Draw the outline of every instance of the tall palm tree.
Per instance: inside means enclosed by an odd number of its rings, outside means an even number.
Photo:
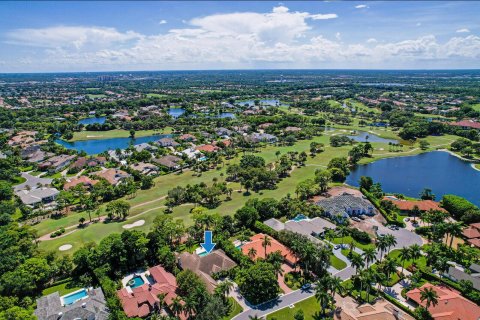
[[[421,290],[420,291],[420,299],[423,303],[425,300],[425,306],[427,310],[429,309],[430,305],[436,306],[438,303],[438,297],[439,299],[437,292],[432,288],[425,288]]]
[[[362,255],[366,263],[366,268],[368,268],[370,263],[372,263],[376,258],[376,253],[374,248],[370,247],[369,247],[365,249]]]
[[[320,305],[322,310],[322,315],[324,319],[325,317],[327,308],[328,308],[332,301],[332,297],[329,295],[327,291],[323,290],[319,290],[318,286],[316,289],[315,296],[316,300],[318,301]]]
[[[267,246],[271,246],[271,239],[266,235],[265,235],[262,241],[262,245],[264,249],[264,255],[266,259],[267,256]]]
[[[409,247],[402,247],[404,248],[400,249],[399,258],[402,263],[402,271],[401,271],[403,274],[404,268],[405,261],[412,259],[411,258],[411,251]]]
[[[352,267],[354,267],[356,270],[356,275],[364,266],[364,261],[361,255],[357,254],[353,254],[349,259],[351,263]]]
[[[344,289],[342,284],[343,280],[339,277],[334,276],[334,277],[331,278],[329,282],[329,288],[333,299],[335,295],[337,293],[341,294],[343,292],[343,288]]]
[[[386,238],[387,246],[387,255],[389,254],[391,247],[394,247],[397,243],[396,237],[395,236],[391,234],[387,234],[385,237]]]
[[[449,247],[451,248],[453,244],[453,240],[455,237],[459,237],[462,236],[463,228],[463,224],[461,223],[449,223],[447,226],[448,233],[449,233],[451,238],[450,239]]]
[[[420,258],[422,254],[421,253],[421,247],[417,244],[413,244],[415,245],[410,246],[410,257],[414,263]]]
[[[383,254],[387,249],[389,245],[388,240],[385,235],[382,235],[378,237],[377,242],[377,249],[380,253],[380,258],[379,260],[381,261],[383,257]]]
[[[251,247],[248,251],[247,256],[248,254],[248,256],[251,260],[255,260],[254,259],[257,253],[257,250],[255,248]]]
[[[222,297],[226,302],[226,299],[229,293],[233,287],[234,286],[233,282],[228,279],[226,279],[226,280],[222,282],[215,288],[215,292],[220,295],[222,296]]]
[[[386,275],[388,279],[390,279],[390,275],[396,271],[397,265],[396,261],[388,257],[383,261],[382,267],[383,268],[381,268]]]
[[[348,230],[345,226],[341,226],[337,228],[337,234],[340,238],[341,236],[341,245],[343,249],[344,240],[344,237],[348,235]]]

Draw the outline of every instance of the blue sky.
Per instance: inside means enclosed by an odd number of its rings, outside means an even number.
[[[264,68],[313,68],[408,69],[480,68],[480,2],[438,1],[371,1],[327,2],[316,1],[304,2],[233,1],[187,2],[183,1],[135,2],[0,2],[0,72],[110,71],[121,70],[249,69]]]

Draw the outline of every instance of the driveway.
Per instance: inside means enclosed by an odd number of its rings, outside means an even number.
[[[27,180],[26,181],[22,183],[15,186],[14,185],[14,190],[15,192],[27,189],[34,189],[38,187],[39,185],[46,186],[44,185],[49,185],[52,183],[53,179],[43,178],[31,175],[28,173],[24,172],[20,175]]]

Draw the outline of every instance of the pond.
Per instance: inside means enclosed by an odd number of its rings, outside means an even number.
[[[363,131],[359,131],[358,134],[354,135],[348,135],[348,137],[358,142],[365,142],[367,141],[373,143],[373,142],[386,143],[391,143],[395,144],[399,142],[398,141],[393,139],[386,139],[372,133],[367,132]]]
[[[167,137],[172,137],[172,134],[159,134],[132,139],[128,137],[120,138],[115,138],[95,140],[74,141],[74,142],[65,141],[57,138],[56,143],[61,145],[68,149],[72,149],[78,151],[85,151],[88,155],[98,154],[108,150],[123,149],[127,148],[130,144],[137,145],[135,144],[146,143],[156,141],[162,138]]]
[[[78,124],[82,124],[86,126],[86,125],[93,124],[97,124],[95,123],[101,124],[105,123],[106,119],[106,117],[92,117],[88,118],[82,119],[78,121]]]
[[[168,114],[174,118],[178,118],[180,116],[185,113],[185,109],[181,108],[170,108],[168,112]]]
[[[179,117],[185,113],[185,109],[181,108],[170,108],[168,112],[168,114],[174,118],[178,118]],[[210,115],[206,114],[207,117],[216,118],[235,118],[235,114],[230,112],[222,112],[218,114],[214,114]],[[195,117],[195,115],[190,115],[193,117]]]
[[[431,189],[436,196],[436,200],[440,200],[444,194],[454,194],[465,198],[476,205],[480,205],[480,172],[472,168],[471,164],[456,157],[446,152],[438,151],[435,151],[414,156],[402,157],[382,159],[366,165],[360,165],[355,169],[351,173],[347,178],[346,183],[350,185],[357,186],[361,176],[370,176],[376,182],[380,182],[384,191],[391,193],[399,193],[418,198],[421,191],[425,188]]]

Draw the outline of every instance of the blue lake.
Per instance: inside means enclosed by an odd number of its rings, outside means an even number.
[[[123,149],[128,148],[130,144],[137,145],[135,144],[146,143],[156,141],[162,138],[167,137],[172,137],[172,134],[158,134],[160,135],[155,135],[136,138],[132,139],[128,137],[122,138],[117,138],[94,140],[90,140],[78,141],[70,142],[59,139],[55,142],[63,146],[68,149],[72,149],[78,151],[85,151],[88,155],[98,154],[108,150]]]
[[[101,124],[105,123],[106,119],[106,117],[89,117],[91,118],[87,118],[79,120],[78,123],[81,124],[86,125],[98,123]]]
[[[346,183],[350,185],[357,186],[361,176],[370,176],[376,182],[380,182],[384,191],[391,193],[399,193],[418,198],[421,191],[425,188],[431,189],[436,196],[436,200],[441,200],[442,196],[446,194],[454,194],[465,198],[480,207],[480,172],[472,168],[471,164],[447,153],[448,152],[435,151],[414,156],[402,157],[383,159],[364,165],[360,165],[355,169],[351,173],[347,178]]]
[[[358,142],[364,142],[368,141],[368,142],[393,143],[398,143],[398,141],[393,139],[388,139],[382,138],[374,134],[363,131],[359,131],[357,135],[348,135],[348,137]]]
[[[280,101],[276,99],[265,99],[261,100],[258,101],[260,101],[260,105],[275,106],[280,105]],[[238,105],[243,106],[249,104],[247,105],[252,106],[255,104],[254,101],[255,100],[246,100],[248,101],[243,101],[237,102]]]
[[[180,116],[185,113],[185,109],[181,108],[170,108],[168,112],[168,114],[174,118],[178,118]]]
[[[185,109],[181,108],[170,108],[168,112],[168,114],[174,118],[178,118],[179,117],[185,113]],[[207,117],[216,118],[235,118],[235,114],[230,112],[221,112],[223,113],[208,115],[210,114],[206,114]],[[190,115],[193,117],[195,117],[195,115]]]

